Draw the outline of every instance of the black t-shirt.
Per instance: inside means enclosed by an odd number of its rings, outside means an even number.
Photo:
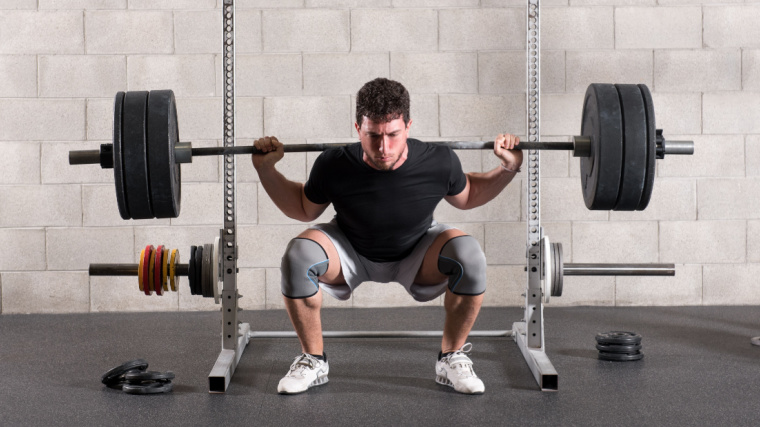
[[[397,170],[381,171],[374,169],[365,163],[360,143],[324,151],[315,162],[308,180],[305,185],[305,196],[314,203],[321,204],[330,202],[334,205],[337,223],[357,252],[367,258],[376,262],[397,261],[407,256],[431,225],[435,208],[444,196],[459,194],[466,187],[466,179],[459,160],[451,148],[441,145],[429,144],[413,139],[407,139],[409,149],[406,161]]]

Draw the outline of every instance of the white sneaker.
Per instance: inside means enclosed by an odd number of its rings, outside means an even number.
[[[328,378],[329,366],[327,360],[322,361],[308,354],[302,354],[297,356],[291,365],[287,374],[280,381],[278,385],[278,393],[285,394],[295,394],[304,392],[310,387],[324,384],[328,382]]]
[[[472,367],[473,363],[467,355],[472,349],[472,343],[466,343],[458,350],[442,358],[436,364],[436,382],[440,384],[452,387],[458,392],[466,394],[480,394],[484,393],[485,388],[483,383],[474,372]]]

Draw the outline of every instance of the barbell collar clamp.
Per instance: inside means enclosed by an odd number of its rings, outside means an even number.
[[[175,144],[174,153],[175,151],[175,163],[192,163],[192,146],[190,142],[179,142]]]
[[[573,157],[591,157],[591,137],[587,136],[574,136],[572,144],[573,144]]]

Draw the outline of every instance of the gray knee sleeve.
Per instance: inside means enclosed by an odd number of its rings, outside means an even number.
[[[486,261],[485,256],[476,239],[468,235],[463,235],[450,239],[441,250],[438,260],[438,270],[442,273],[449,276],[449,289],[452,293],[460,295],[479,295],[485,292],[486,286]]]
[[[289,298],[306,298],[315,295],[319,289],[318,277],[324,274],[328,270],[329,260],[322,246],[314,241],[303,238],[296,238],[291,240],[287,247],[281,263],[281,290],[283,295]]]

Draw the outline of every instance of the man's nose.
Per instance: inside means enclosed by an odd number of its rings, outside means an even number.
[[[390,144],[390,138],[386,136],[383,136],[382,141],[381,139],[379,150],[384,153],[388,151]]]

